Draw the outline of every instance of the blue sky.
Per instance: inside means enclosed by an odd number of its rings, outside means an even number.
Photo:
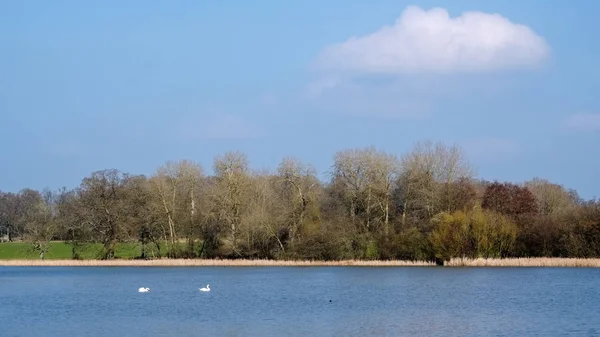
[[[232,150],[244,150],[254,168],[274,168],[284,156],[291,155],[314,165],[322,173],[329,169],[335,151],[372,145],[398,155],[409,150],[416,141],[427,139],[461,144],[482,178],[520,182],[538,176],[577,190],[584,198],[600,197],[600,150],[600,98],[596,95],[600,86],[600,24],[594,15],[600,10],[598,1],[549,2],[542,0],[503,1],[365,1],[361,0],[245,1],[22,1],[1,1],[0,7],[0,190],[17,191],[22,188],[73,187],[93,171],[113,167],[126,172],[151,174],[167,160],[191,159],[199,162],[211,173],[213,156]]]

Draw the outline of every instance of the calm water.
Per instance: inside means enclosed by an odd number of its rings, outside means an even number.
[[[600,336],[600,269],[511,268],[501,269],[469,268],[377,268],[343,267],[320,268],[294,267],[212,267],[164,268],[0,267],[0,335],[5,337],[20,336],[145,336],[477,336]],[[211,292],[205,294],[197,289],[211,284]],[[137,293],[140,286],[151,287],[150,293]]]

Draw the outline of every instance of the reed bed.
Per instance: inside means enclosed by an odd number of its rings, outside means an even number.
[[[316,266],[352,266],[375,267],[412,267],[435,266],[435,262],[425,261],[405,261],[397,260],[387,261],[373,260],[369,261],[365,260],[320,261],[306,260],[287,260],[245,259],[230,260],[224,259],[164,259],[142,260],[75,260],[0,260],[0,266],[87,266],[110,267],[130,266],[133,267],[151,267],[214,266],[248,267],[255,266],[305,266],[309,267]]]
[[[600,259],[596,258],[560,258],[540,257],[538,258],[488,258],[478,258],[474,259],[468,258],[453,258],[445,262],[443,266],[458,267],[575,267],[596,268],[600,268]]]

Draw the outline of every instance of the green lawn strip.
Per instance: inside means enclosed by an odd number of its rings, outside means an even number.
[[[32,244],[25,242],[4,242],[0,244],[0,260],[18,260],[39,259],[39,253],[33,250]],[[59,241],[50,242],[50,248],[43,258],[47,259],[72,259],[72,246],[67,243]],[[131,259],[141,256],[141,245],[138,243],[117,243],[115,247],[115,254],[116,258],[127,259]],[[97,242],[92,244],[86,244],[77,248],[77,252],[81,259],[96,259],[100,257],[103,250],[103,245]],[[154,245],[147,245],[147,256],[152,257],[157,255],[156,249]],[[161,245],[161,252],[162,256],[166,256],[166,245]],[[180,243],[181,248],[185,247],[185,243]]]

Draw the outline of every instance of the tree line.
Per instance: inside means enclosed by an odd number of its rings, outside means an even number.
[[[274,172],[252,170],[245,153],[233,151],[214,158],[211,175],[198,163],[190,161],[167,162],[150,176],[131,174],[112,169],[97,171],[82,180],[80,185],[72,189],[63,188],[57,191],[24,189],[17,193],[0,192],[0,233],[5,238],[29,242],[42,255],[49,250],[51,240],[61,240],[71,244],[73,258],[79,258],[78,250],[87,244],[100,242],[103,248],[99,258],[115,259],[115,245],[121,242],[138,242],[142,248],[140,257],[314,259],[320,260],[361,259],[444,260],[454,257],[600,257],[600,200],[582,200],[575,191],[537,177],[522,184],[478,179],[460,147],[425,141],[416,144],[408,153],[398,156],[371,147],[341,150],[334,155],[328,182],[320,181],[314,168],[293,158],[284,158]]]

